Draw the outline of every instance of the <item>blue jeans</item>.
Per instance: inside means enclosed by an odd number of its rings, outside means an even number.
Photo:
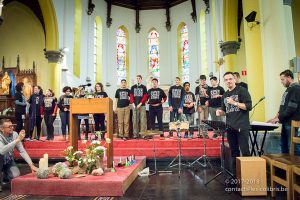
[[[60,114],[61,121],[61,125],[62,135],[65,136],[66,134],[66,128],[68,125],[68,131],[69,129],[69,123],[70,117],[70,113],[68,112],[61,111]]]
[[[174,108],[172,112],[170,112],[170,122],[173,122],[181,119],[181,114],[178,113],[178,108],[175,109]]]
[[[10,182],[12,179],[17,177],[20,176],[20,172],[17,166],[13,160],[12,162],[8,164],[4,164],[4,156],[2,155],[0,155],[0,173],[4,172],[3,173],[3,180],[6,181]],[[0,180],[0,185],[2,182],[2,180]]]
[[[291,127],[290,125],[282,124],[281,139],[281,151],[282,153],[286,153],[288,154],[290,149],[291,133]],[[300,156],[300,146],[297,144],[295,144],[295,155]],[[296,128],[295,132],[295,136],[300,136],[298,135],[299,133],[298,128]]]

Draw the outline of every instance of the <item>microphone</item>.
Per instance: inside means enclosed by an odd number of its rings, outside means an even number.
[[[93,84],[89,83],[87,84],[78,86],[81,87],[87,87],[85,86],[89,87]]]
[[[252,107],[252,110],[262,101],[266,98],[265,97],[266,96],[261,97],[259,101]]]

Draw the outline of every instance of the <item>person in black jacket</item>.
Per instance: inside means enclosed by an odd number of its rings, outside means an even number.
[[[24,119],[25,121],[26,107],[27,103],[24,94],[24,84],[23,82],[18,82],[15,88],[16,89],[15,98],[15,111],[16,127],[16,132],[20,132],[24,127],[23,122]]]
[[[47,89],[45,95],[45,96],[41,105],[41,115],[45,122],[47,129],[47,136],[46,140],[54,140],[54,129],[53,124],[55,120],[56,116],[57,106],[57,100],[55,96],[54,97],[54,93],[51,89]]]
[[[289,153],[289,149],[291,136],[291,121],[293,120],[300,121],[300,86],[299,84],[294,82],[294,77],[292,71],[288,70],[286,70],[280,73],[281,84],[282,82],[283,86],[287,88],[285,92],[283,94],[281,100],[279,111],[276,116],[272,119],[267,122],[274,123],[281,123],[282,125],[281,136],[281,152],[284,153]],[[300,156],[300,149],[299,145],[295,145],[295,154],[299,156]],[[294,136],[298,136],[299,132],[297,128]]]
[[[104,140],[105,134],[105,114],[94,114],[95,127],[95,131],[100,131],[101,133],[101,139]],[[106,92],[104,91],[103,84],[101,83],[96,83],[95,86],[95,91],[94,98],[107,98],[108,96]],[[98,139],[98,136],[95,136],[95,139]],[[99,125],[100,123],[100,127]]]
[[[70,112],[69,113],[70,105],[70,99],[74,97],[71,95],[71,91],[72,91],[70,87],[69,86],[65,86],[63,89],[63,93],[65,93],[59,98],[58,103],[57,105],[60,110],[61,125],[62,135],[63,136],[62,140],[65,141],[66,139],[66,129],[68,125],[68,130],[71,131],[69,130]]]
[[[39,86],[34,86],[33,89],[34,92],[30,97],[28,101],[30,105],[29,114],[29,119],[30,123],[29,126],[29,134],[27,140],[29,140],[30,142],[34,129],[35,126],[37,130],[36,135],[34,139],[38,140],[40,139],[41,125],[42,119],[40,109],[44,97],[42,88]]]
[[[252,108],[252,102],[251,97],[249,93],[244,87],[236,86],[234,76],[232,72],[226,72],[223,77],[224,77],[224,81],[228,89],[224,94],[222,98],[222,102],[221,109],[216,110],[216,116],[226,115],[226,123],[230,128],[227,129],[227,137],[231,151],[232,161],[232,166],[231,164],[233,174],[235,175],[236,163],[236,157],[240,157],[240,151],[242,152],[242,156],[250,156],[249,143],[249,133],[250,129],[249,112]]]

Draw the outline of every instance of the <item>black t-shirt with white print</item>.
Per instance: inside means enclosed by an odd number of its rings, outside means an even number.
[[[106,92],[95,92],[94,94],[94,98],[107,98],[108,96]]]
[[[208,99],[206,95],[208,95],[207,91],[209,88],[210,87],[207,85],[202,86],[200,85],[196,87],[195,90],[195,95],[196,95],[198,100],[197,102],[197,106],[204,105],[205,105],[205,103]],[[200,89],[202,88],[207,92],[204,92]]]
[[[169,100],[169,106],[171,106],[175,109],[181,108],[182,107],[181,102],[182,104],[182,98],[184,98],[185,92],[184,88],[180,85],[178,86],[174,85],[170,87],[169,92],[169,96],[168,94]]]
[[[224,94],[222,98],[222,109],[226,114],[226,124],[237,131],[246,130],[250,130],[249,112],[252,108],[252,102],[251,97],[249,93],[245,88],[238,86],[237,86],[231,91],[227,90]],[[246,106],[246,110],[243,110],[234,105],[228,104],[227,102],[227,98],[228,98],[230,97],[235,101],[240,103],[244,103]]]
[[[209,101],[209,107],[216,108],[222,107],[221,106],[221,99],[222,101],[221,97],[219,97],[215,98],[215,96],[219,95],[223,95],[225,91],[223,87],[219,86],[215,87],[210,87],[207,92],[207,93],[209,96],[208,103]]]
[[[161,103],[162,99],[167,97],[164,91],[160,88],[152,88],[148,90],[148,103],[151,107],[151,104],[156,104]]]
[[[135,105],[138,105],[141,101],[143,97],[144,94],[147,94],[147,89],[145,85],[142,84],[138,85],[136,84],[132,86],[131,89],[131,94],[133,94],[134,102]],[[142,104],[143,106],[146,104]]]
[[[57,101],[56,97],[44,97],[42,106],[44,107],[44,112],[51,113],[51,115],[54,111]]]
[[[195,95],[191,92],[185,92],[184,103],[184,104],[188,104],[192,102],[196,102]],[[191,114],[195,112],[195,110],[194,106],[190,108],[186,107],[183,107],[183,113],[186,114]]]
[[[118,100],[117,105],[118,108],[123,108],[129,106],[130,102],[130,90],[126,88],[125,89],[119,88],[121,89],[117,89],[115,96]]]
[[[57,104],[60,109],[61,112],[65,112],[64,109],[65,108],[69,109],[70,107],[70,99],[74,97],[70,95],[62,95],[59,99],[58,104]]]

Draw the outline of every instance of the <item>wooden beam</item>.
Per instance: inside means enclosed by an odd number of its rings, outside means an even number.
[[[196,8],[196,4],[195,0],[191,0],[192,6],[192,11],[191,15],[194,22],[195,24],[197,21],[197,15]]]
[[[107,17],[106,24],[108,28],[110,27],[112,23],[111,12],[112,0],[107,0]]]
[[[141,28],[141,26],[139,22],[139,7],[138,0],[135,0],[135,4],[136,16],[136,26],[135,27],[136,33],[139,33]]]

